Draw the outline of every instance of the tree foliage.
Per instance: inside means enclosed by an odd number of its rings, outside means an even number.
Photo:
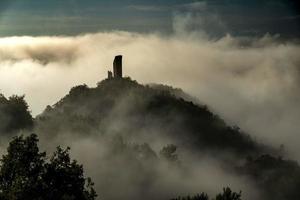
[[[178,198],[172,199],[170,200],[209,200],[209,198],[207,194],[203,193],[199,194],[198,194],[194,196],[179,197]]]
[[[176,154],[177,146],[173,144],[169,144],[171,145],[168,145],[162,148],[162,150],[160,152],[160,156],[168,161],[173,162],[177,162],[178,160],[178,155]]]
[[[215,199],[212,200],[241,200],[241,192],[237,193],[232,191],[229,187],[225,187],[227,188],[223,188],[223,193],[217,194]],[[180,197],[170,200],[209,200],[209,196],[207,194],[203,193],[192,196]]]
[[[3,156],[1,160],[0,179],[0,200],[51,200],[55,199],[60,200],[95,200],[96,194],[93,188],[93,184],[89,178],[85,178],[83,174],[83,167],[74,160],[71,160],[69,153],[69,148],[65,149],[58,147],[55,153],[51,156],[50,160],[47,160],[45,152],[40,152],[38,146],[38,140],[37,135],[33,134],[25,138],[22,136],[16,137],[11,141],[7,150],[7,154]]]
[[[18,96],[14,95],[8,98],[9,99],[5,98],[1,93],[0,95],[0,118],[1,122],[0,127],[0,132],[3,132],[8,133],[22,129],[26,129],[34,127],[33,126],[33,119],[28,109],[28,105],[25,100],[23,96]]]
[[[224,188],[223,189],[223,193],[217,195],[215,199],[216,200],[241,200],[241,192],[238,193],[231,191],[232,190],[228,187]]]

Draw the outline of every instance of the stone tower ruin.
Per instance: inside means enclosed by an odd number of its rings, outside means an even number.
[[[113,70],[114,78],[122,78],[122,55],[119,55],[115,57],[113,64]]]
[[[110,71],[108,71],[108,79],[112,79],[113,77],[113,73]]]
[[[119,79],[123,77],[122,74],[122,55],[117,55],[119,56],[115,56],[115,58],[113,62],[113,72],[109,71],[108,72],[108,79]]]

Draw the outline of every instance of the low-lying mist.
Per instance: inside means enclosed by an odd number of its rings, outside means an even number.
[[[38,114],[49,104],[53,104],[67,93],[69,89],[75,85],[85,83],[93,87],[100,80],[106,77],[107,70],[111,69],[113,57],[118,54],[124,55],[124,73],[142,83],[162,83],[181,88],[197,98],[232,124],[237,124],[256,138],[278,146],[282,143],[293,158],[300,159],[298,152],[300,108],[299,103],[300,96],[298,91],[299,81],[299,45],[287,42],[280,42],[274,37],[267,35],[262,38],[236,38],[229,35],[218,39],[213,39],[196,32],[167,36],[156,34],[142,34],[123,32],[109,32],[105,33],[90,34],[73,37],[20,37],[0,38],[0,56],[1,60],[0,75],[1,92],[8,96],[12,94],[26,94],[26,98],[34,115]]]
[[[58,137],[49,144],[49,140],[45,140],[41,139],[41,148],[50,151],[57,145],[70,146],[72,157],[83,163],[86,174],[91,177],[95,183],[95,187],[100,199],[109,199],[113,200],[118,199],[170,199],[177,196],[183,196],[189,194],[195,194],[204,191],[213,197],[226,186],[230,186],[235,191],[242,191],[243,199],[260,199],[262,191],[247,177],[239,176],[233,171],[227,169],[222,162],[211,156],[204,154],[200,157],[196,153],[186,152],[182,149],[178,149],[179,159],[179,163],[171,163],[163,159],[159,154],[160,149],[156,149],[143,143],[131,143],[124,139],[124,144],[117,139],[109,136],[94,136],[83,138],[77,138],[72,135],[67,134]]]

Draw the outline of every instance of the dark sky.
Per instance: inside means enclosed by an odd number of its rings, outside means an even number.
[[[300,37],[300,21],[299,2],[288,0],[209,0],[205,1],[183,0],[0,0],[0,36],[25,35],[76,35],[82,33],[102,31],[120,30],[142,32],[150,32],[155,31],[166,33],[173,33],[173,24],[175,16],[179,16],[190,15],[195,22],[188,28],[197,30],[205,28],[207,32],[216,35],[220,35],[228,33],[235,35],[264,35],[265,33],[278,34],[282,37]]]

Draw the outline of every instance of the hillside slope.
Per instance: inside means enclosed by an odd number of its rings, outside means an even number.
[[[154,137],[169,138],[177,145],[182,146],[200,149],[205,149],[226,150],[240,154],[248,155],[260,152],[262,147],[251,139],[248,135],[240,131],[238,127],[230,127],[219,117],[208,110],[206,106],[197,105],[180,97],[176,96],[180,91],[166,87],[157,87],[143,86],[128,78],[126,79],[114,79],[101,81],[96,88],[89,88],[85,85],[75,87],[62,99],[52,107],[48,107],[37,119],[38,128],[38,132],[51,135],[59,133],[60,131],[71,132],[74,134],[120,134],[134,141],[144,140],[144,138]],[[48,129],[49,126],[56,128]]]
[[[132,193],[122,196],[126,199],[149,199],[153,194],[146,197],[144,191],[145,183],[148,189],[154,186],[162,178],[166,176],[166,172],[157,167],[161,165],[154,154],[158,149],[168,144],[172,144],[176,146],[169,146],[162,151],[164,156],[171,160],[177,160],[176,147],[180,148],[178,153],[188,151],[194,160],[190,163],[184,163],[185,169],[185,176],[191,176],[190,179],[199,179],[188,173],[188,169],[193,170],[192,166],[204,155],[217,160],[224,165],[229,174],[246,177],[256,184],[260,191],[261,199],[284,200],[291,200],[300,195],[297,189],[300,185],[300,166],[295,162],[282,159],[274,149],[255,142],[250,136],[244,133],[237,127],[230,127],[218,116],[209,111],[206,106],[196,104],[190,101],[192,98],[180,90],[160,85],[141,85],[127,77],[123,79],[107,79],[100,82],[96,88],[89,88],[85,85],[77,86],[71,89],[69,93],[53,106],[48,106],[42,114],[35,119],[35,131],[50,139],[65,134],[82,138],[100,136],[95,139],[105,140],[106,136],[118,138],[112,142],[100,142],[106,153],[104,157],[109,159],[99,160],[101,166],[95,165],[97,170],[96,185],[101,189],[105,188],[104,196],[108,199],[117,199],[121,198],[113,192],[115,188],[123,187],[121,183],[131,186]],[[109,184],[103,181],[112,177],[118,177]],[[161,192],[156,194],[156,199],[164,199]],[[140,172],[139,177],[135,175],[138,170]],[[182,157],[178,160],[188,160]]]

